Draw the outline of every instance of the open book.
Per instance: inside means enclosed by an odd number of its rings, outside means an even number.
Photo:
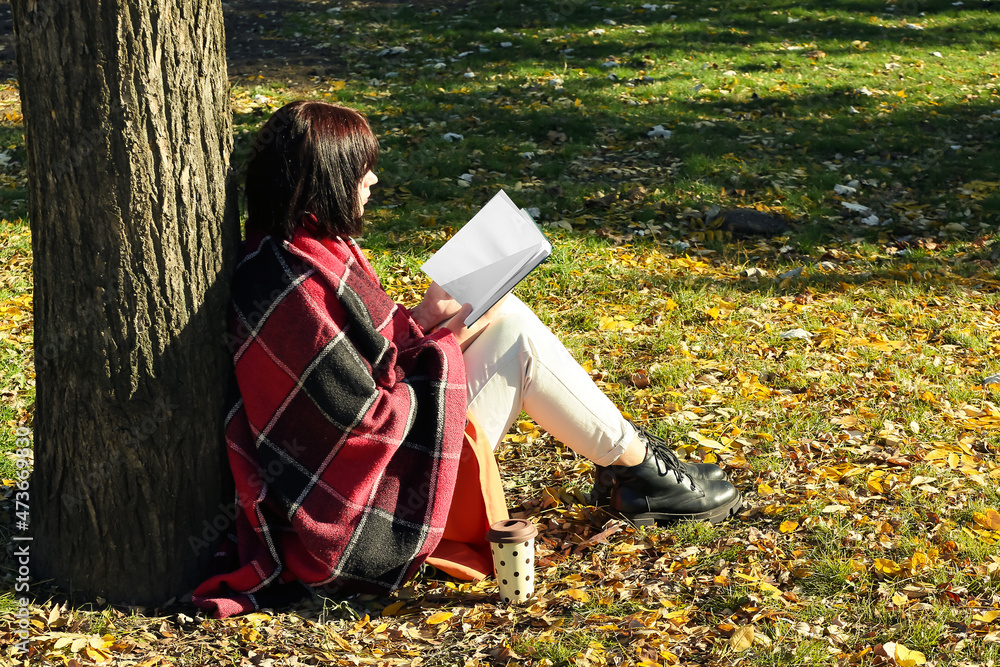
[[[467,326],[473,323],[546,258],[552,253],[552,246],[527,212],[517,207],[502,189],[440,249],[420,268],[460,303],[471,303],[474,309],[465,321]]]

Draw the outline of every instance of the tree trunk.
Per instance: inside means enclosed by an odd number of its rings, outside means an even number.
[[[220,0],[78,0],[13,0],[29,177],[29,213],[32,232],[37,395],[34,422],[35,466],[31,481],[31,564],[35,580],[48,579],[78,597],[152,606],[191,589],[203,577],[211,541],[229,522],[232,495],[220,480],[229,479],[221,436],[224,392],[230,362],[222,344],[230,271],[239,233],[228,185],[232,133]]]

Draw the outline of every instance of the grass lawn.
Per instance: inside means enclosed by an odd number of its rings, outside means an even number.
[[[41,587],[34,607],[36,660],[47,664],[196,665],[204,664],[643,665],[992,665],[1000,661],[1000,400],[1000,152],[1000,5],[980,0],[800,3],[670,3],[498,0],[446,5],[299,2],[280,18],[261,13],[261,36],[325,66],[305,77],[242,77],[232,91],[238,157],[269,112],[301,96],[341,102],[364,111],[381,139],[382,152],[364,245],[396,300],[415,304],[426,282],[418,266],[500,187],[537,216],[556,251],[516,292],[555,330],[625,414],[668,439],[688,458],[721,463],[744,492],[750,507],[739,519],[717,527],[692,524],[639,531],[582,502],[592,467],[525,417],[498,448],[510,508],[539,525],[538,596],[524,608],[499,606],[493,581],[469,584],[424,577],[391,598],[328,599],[225,621],[204,620],[188,606],[138,610],[66,605]],[[0,95],[0,478],[13,478],[15,430],[32,424],[33,398],[30,255],[21,119],[13,81]],[[730,209],[751,209],[786,223],[779,235],[742,236],[725,222]],[[13,595],[2,596],[3,619],[13,619]]]

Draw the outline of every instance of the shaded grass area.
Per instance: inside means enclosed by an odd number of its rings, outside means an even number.
[[[459,11],[404,8],[377,13],[376,36],[345,31],[344,12],[304,14],[298,27],[321,48],[334,43],[347,50],[342,76],[317,82],[320,94],[365,108],[384,142],[382,201],[408,214],[459,225],[471,205],[498,187],[518,187],[525,204],[539,206],[544,220],[565,220],[587,232],[605,223],[661,222],[668,236],[675,216],[689,206],[766,206],[826,229],[840,221],[840,200],[830,191],[835,183],[866,182],[865,202],[899,234],[928,231],[947,223],[983,222],[957,195],[956,187],[996,172],[987,145],[996,136],[994,72],[981,70],[997,40],[996,16],[986,11],[943,10],[922,18],[897,15],[874,2],[864,17],[854,8],[805,13],[780,7],[773,12],[680,5],[648,11],[624,5],[594,8],[585,2],[534,6],[502,2],[489,11],[463,17]],[[599,212],[579,207],[589,196],[637,185],[654,190],[646,196]],[[670,140],[653,141],[645,135],[656,124],[674,131]],[[464,135],[460,145],[442,141],[445,131]],[[462,189],[457,177],[472,173],[472,187]],[[979,125],[971,143],[963,129]]]

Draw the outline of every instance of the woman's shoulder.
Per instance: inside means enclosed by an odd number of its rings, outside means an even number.
[[[343,263],[353,254],[347,245],[339,239],[335,241],[320,239],[315,236],[297,230],[291,239],[286,239],[263,233],[249,234],[242,244],[239,257],[238,266],[251,265],[277,260],[299,264],[328,266]]]
[[[251,235],[243,242],[233,276],[231,289],[233,297],[239,302],[241,295],[252,299],[259,298],[259,294],[284,293],[290,285],[299,283],[309,275],[316,273],[315,262],[308,257],[294,251],[286,240],[267,234]]]

